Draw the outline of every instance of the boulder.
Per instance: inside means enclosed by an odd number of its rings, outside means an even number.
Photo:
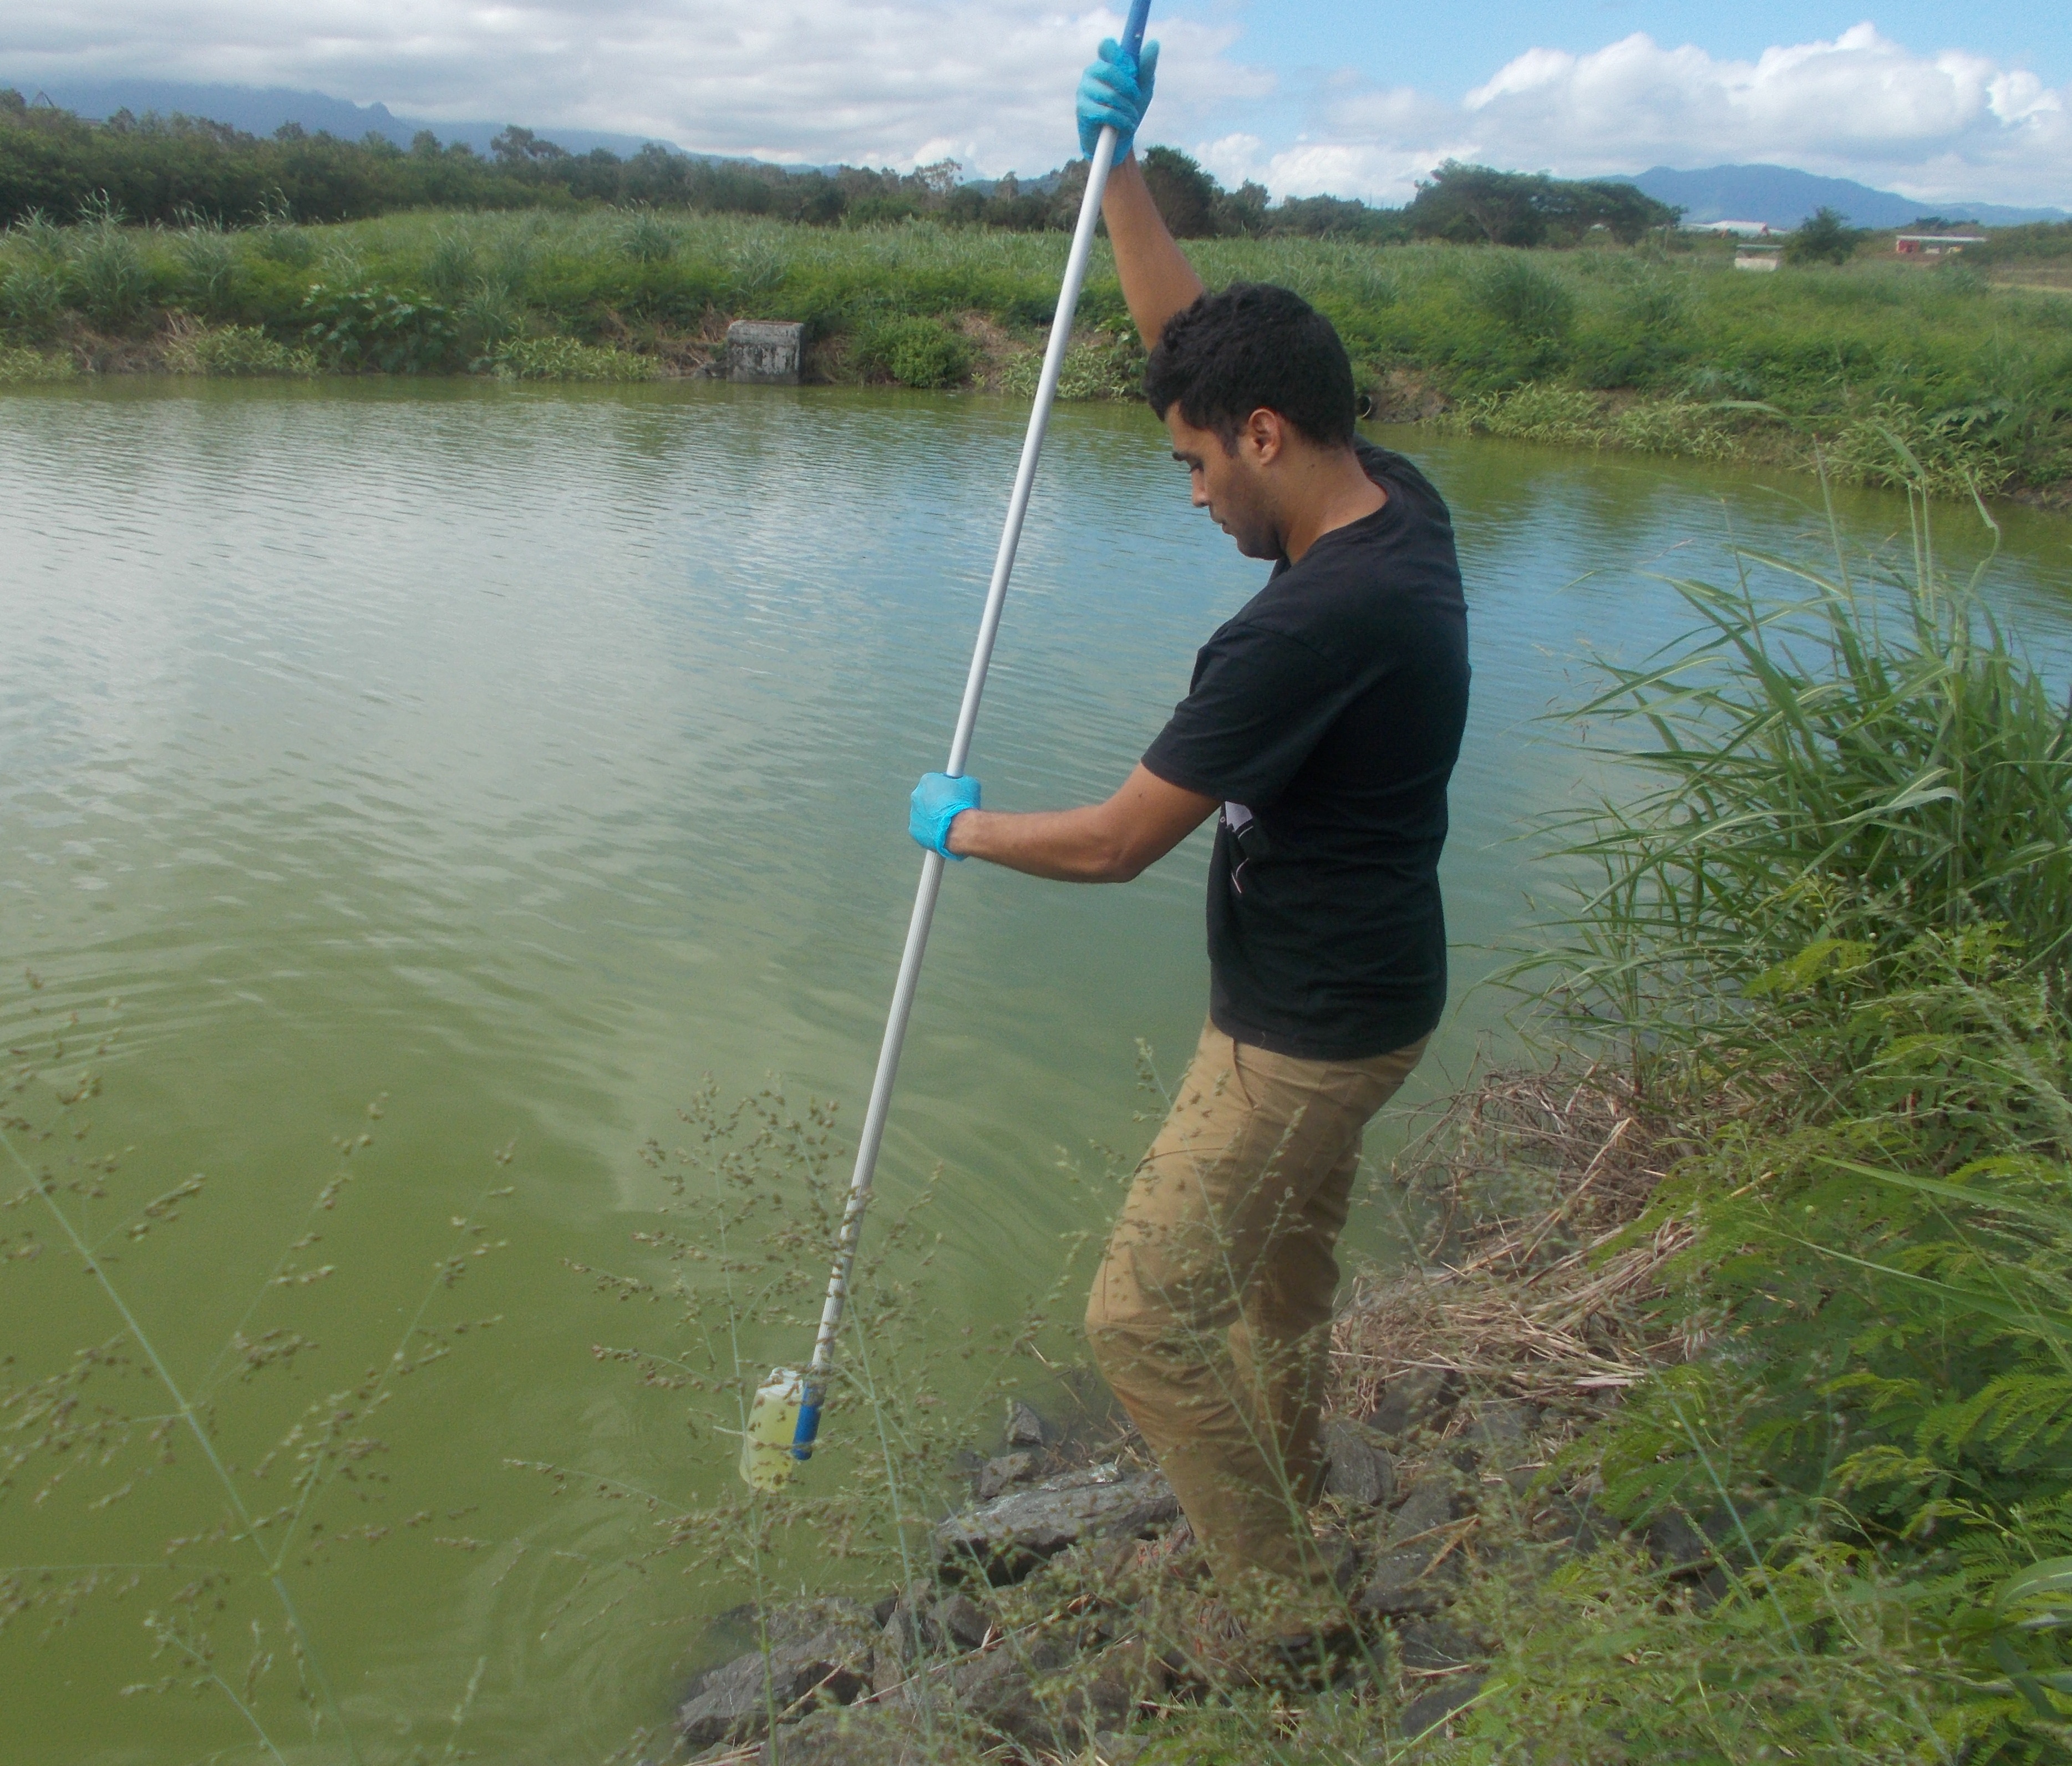
[[[867,1613],[854,1601],[829,1599],[770,1617],[768,1648],[737,1657],[695,1677],[677,1713],[677,1730],[686,1747],[693,1752],[722,1743],[746,1741],[768,1732],[772,1710],[780,1719],[826,1705],[846,1705],[870,1690],[870,1664],[877,1632]]]
[[[1047,1431],[1041,1415],[1025,1401],[1010,1398],[1008,1402],[1005,1437],[1005,1443],[1010,1449],[1021,1448],[1041,1449],[1046,1443]]]
[[[1014,1581],[1056,1554],[1084,1539],[1140,1538],[1178,1518],[1178,1506],[1166,1480],[1157,1473],[1124,1474],[1113,1463],[1053,1477],[956,1515],[938,1525],[933,1536],[934,1555],[946,1574],[975,1573],[997,1584]]]
[[[1449,1538],[1441,1531],[1456,1515],[1455,1493],[1447,1481],[1428,1476],[1415,1484],[1392,1519],[1383,1548],[1378,1552],[1355,1604],[1357,1610],[1370,1616],[1394,1617],[1429,1616],[1450,1602],[1459,1560],[1446,1550]]]
[[[1342,1418],[1333,1418],[1324,1425],[1324,1445],[1329,1463],[1324,1485],[1326,1493],[1351,1505],[1366,1507],[1385,1506],[1394,1495],[1394,1463],[1388,1451],[1371,1441],[1361,1428]]]
[[[1400,1627],[1395,1634],[1399,1661],[1406,1669],[1447,1670],[1467,1665],[1482,1659],[1482,1653],[1464,1634],[1441,1620],[1414,1619]]]
[[[1434,1423],[1451,1410],[1457,1397],[1457,1382],[1449,1373],[1430,1369],[1410,1369],[1388,1381],[1367,1423],[1370,1428],[1385,1437],[1398,1438]]]
[[[975,1496],[981,1502],[992,1500],[1012,1487],[1030,1480],[1035,1476],[1039,1463],[1037,1453],[1022,1450],[987,1461],[975,1480]]]
[[[871,1684],[882,1693],[905,1682],[915,1665],[927,1659],[960,1654],[980,1648],[991,1632],[990,1620],[969,1595],[918,1579],[898,1597],[887,1618],[872,1659]]]
[[[1453,1714],[1473,1701],[1480,1693],[1486,1676],[1480,1673],[1450,1675],[1405,1706],[1398,1718],[1400,1733],[1406,1740],[1414,1740],[1441,1727]]]

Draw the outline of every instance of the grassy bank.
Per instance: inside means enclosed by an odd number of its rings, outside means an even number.
[[[105,216],[70,227],[19,224],[0,243],[0,378],[165,367],[207,373],[425,372],[622,377],[697,372],[709,362],[732,317],[796,319],[808,325],[812,377],[1024,390],[1051,309],[1067,242],[1059,235],[945,227],[927,221],[832,229],[743,217],[597,209],[576,213],[413,214],[332,225],[140,230]],[[1867,261],[1745,276],[1720,244],[1536,251],[1276,237],[1200,240],[1189,247],[1212,284],[1245,278],[1293,286],[1334,318],[1383,418],[1440,421],[1477,432],[1711,458],[1811,462],[1816,446],[1840,476],[1899,483],[1919,465],[1934,485],[2063,498],[2072,480],[2072,303],[2045,290],[1997,286],[1969,267]],[[1141,357],[1104,252],[1089,280],[1070,394],[1126,396]]]

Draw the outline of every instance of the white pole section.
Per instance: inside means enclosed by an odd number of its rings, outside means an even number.
[[[926,853],[862,1127],[833,1265],[806,1382],[791,1453],[798,1459],[809,1458],[817,1430],[825,1377],[847,1297],[862,1216],[867,1208],[898,1068],[946,860],[933,850]],[[1116,150],[1117,131],[1104,126],[1095,148],[945,770],[954,776],[964,772],[1042,448]],[[1140,51],[1150,0],[1133,0],[1123,46],[1133,57]]]

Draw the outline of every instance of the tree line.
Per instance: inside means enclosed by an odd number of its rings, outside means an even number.
[[[625,157],[602,148],[574,154],[529,129],[510,126],[494,138],[489,155],[422,130],[405,148],[374,132],[355,142],[290,123],[265,138],[200,117],[123,113],[97,122],[0,89],[0,223],[38,213],[66,221],[101,204],[142,223],[178,224],[200,217],[232,225],[274,219],[327,223],[418,208],[500,209],[605,204],[760,215],[814,225],[865,224],[926,215],[948,224],[1028,232],[1071,228],[1084,185],[1087,163],[1075,161],[1039,179],[966,182],[950,160],[905,173],[865,167],[800,168],[684,154],[653,142]],[[1174,233],[1182,237],[1321,235],[1379,244],[1416,238],[1515,245],[1575,244],[1599,228],[1626,244],[1675,221],[1679,212],[1620,182],[1562,180],[1449,162],[1400,209],[1330,196],[1285,199],[1276,204],[1256,182],[1228,191],[1186,154],[1161,146],[1144,153],[1144,171]]]

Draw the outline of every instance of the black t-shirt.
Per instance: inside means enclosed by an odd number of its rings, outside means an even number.
[[[1460,746],[1469,690],[1466,608],[1449,515],[1437,491],[1408,459],[1360,440],[1361,464],[1389,497],[1382,510],[1320,537],[1297,565],[1281,560],[1265,587],[1199,650],[1189,694],[1142,759],[1148,770],[1178,787],[1223,800],[1208,881],[1212,1021],[1235,1039],[1303,1059],[1362,1060],[1412,1043],[1437,1024],[1446,998],[1445,932],[1437,870],[1448,825],[1446,788]]]

